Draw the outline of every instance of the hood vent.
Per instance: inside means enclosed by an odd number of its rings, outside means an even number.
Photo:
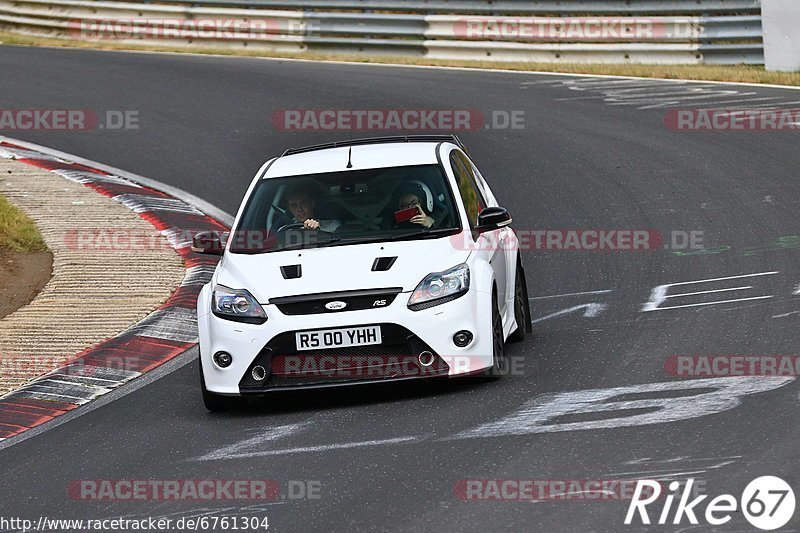
[[[295,265],[288,265],[280,267],[281,272],[284,279],[296,279],[302,277],[302,268],[300,264]]]
[[[379,257],[374,260],[371,270],[374,271],[388,271],[393,265],[397,258],[396,256],[392,257]]]

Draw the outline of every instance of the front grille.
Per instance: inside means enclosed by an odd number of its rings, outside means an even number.
[[[309,294],[305,295],[273,298],[268,302],[275,305],[285,315],[301,315],[335,313],[358,310],[382,308],[390,305],[402,290],[401,288],[376,289]],[[338,302],[334,309],[326,308],[326,304],[330,304],[334,302]]]
[[[298,351],[295,345],[295,332],[285,332],[275,337],[262,349],[240,381],[239,386],[242,393],[261,392],[272,389],[299,386],[321,386],[353,382],[376,381],[421,377],[446,376],[449,372],[449,365],[425,343],[405,328],[395,324],[380,324],[383,344],[318,350]],[[268,369],[268,377],[260,383],[252,378],[251,371],[256,364]],[[424,368],[418,361],[418,353],[429,350],[434,356],[433,364]]]

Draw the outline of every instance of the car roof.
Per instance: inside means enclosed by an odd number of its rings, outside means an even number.
[[[262,177],[263,179],[300,175],[306,175],[351,170],[357,170],[430,164],[438,163],[436,148],[445,141],[456,147],[463,146],[456,136],[418,136],[416,137],[391,137],[371,139],[362,139],[287,150],[283,155],[272,162]],[[348,168],[348,159],[352,166]]]

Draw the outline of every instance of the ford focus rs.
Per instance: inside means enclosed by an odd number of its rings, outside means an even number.
[[[241,397],[279,390],[434,377],[499,374],[504,362],[506,341],[522,340],[531,327],[524,271],[508,211],[499,206],[486,181],[455,136],[414,136],[366,139],[291,149],[265,163],[251,182],[229,236],[206,232],[194,236],[193,251],[222,256],[210,283],[201,290],[197,305],[202,395],[208,410],[223,410],[233,407]]]

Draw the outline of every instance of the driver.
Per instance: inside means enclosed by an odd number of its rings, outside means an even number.
[[[293,218],[292,223],[302,223],[305,229],[312,229],[332,233],[343,224],[338,220],[333,219],[327,220],[319,220],[316,218],[315,211],[316,202],[312,194],[312,190],[310,185],[297,185],[289,188],[286,194],[286,200],[288,208]]]

